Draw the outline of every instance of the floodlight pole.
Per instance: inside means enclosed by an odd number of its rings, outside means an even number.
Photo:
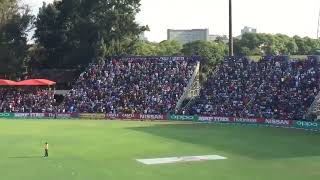
[[[233,56],[234,55],[233,48],[233,40],[232,27],[233,23],[232,25],[232,0],[229,0],[229,56]]]

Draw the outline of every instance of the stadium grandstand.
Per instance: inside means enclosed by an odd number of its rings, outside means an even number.
[[[200,92],[190,95],[192,91],[199,89],[199,57],[131,57],[113,58],[98,64],[92,64],[81,74],[71,90],[66,94],[62,103],[57,103],[54,97],[54,89],[34,87],[21,87],[21,82],[8,86],[9,81],[2,80],[2,85],[0,91],[0,112],[32,112],[37,113],[41,112],[76,113],[150,114],[157,115],[175,113],[225,117],[262,118],[292,120],[309,120],[315,118],[319,99],[320,69],[319,61],[316,56],[311,56],[306,60],[291,60],[286,56],[265,56],[258,62],[252,61],[246,57],[226,57],[222,63],[211,74],[203,84]]]
[[[111,113],[122,113],[131,114],[135,113],[144,114],[162,114],[174,112],[177,103],[183,94],[195,70],[197,62],[194,58],[178,57],[128,57],[126,58],[114,58],[109,61],[104,62],[100,64],[91,64],[87,70],[81,74],[73,89],[67,94],[62,105],[60,106],[59,110],[65,112]]]
[[[296,120],[307,119],[307,113],[313,103],[319,92],[320,72],[319,62],[316,58],[311,56],[306,60],[291,60],[286,56],[265,56],[258,62],[252,61],[245,57],[229,57],[225,58],[223,63],[210,76],[204,84],[199,97],[195,99],[185,108],[188,113],[225,117],[265,118],[274,119],[292,119]]]
[[[54,82],[49,80],[43,79],[31,79],[18,82],[6,80],[0,80],[0,112],[24,113],[41,112],[54,112],[55,106],[57,105],[54,96],[54,90],[49,87],[57,84]]]

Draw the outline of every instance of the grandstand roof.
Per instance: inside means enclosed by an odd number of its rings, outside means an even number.
[[[56,84],[56,82],[45,79],[28,79],[30,80],[26,80],[18,82],[13,85],[17,86],[51,86]]]
[[[0,86],[51,86],[56,84],[56,82],[50,80],[44,79],[31,79],[18,82],[13,81],[4,79],[0,79]]]
[[[16,82],[14,81],[2,79],[0,79],[0,86],[11,86],[16,84]]]

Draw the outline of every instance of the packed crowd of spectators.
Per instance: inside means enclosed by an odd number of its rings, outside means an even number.
[[[217,116],[231,116],[238,117],[243,116],[243,110],[248,104],[250,99],[256,92],[259,87],[262,78],[259,74],[259,68],[258,64],[251,61],[244,57],[239,58],[225,58],[223,62],[218,69],[218,71],[211,75],[208,79],[203,86],[199,96],[191,107],[190,112],[194,114],[199,114]]]
[[[319,92],[320,78],[320,67],[319,62],[311,58],[307,60],[289,60],[283,56],[276,56],[274,57],[265,57],[258,62],[254,62],[244,58],[226,58],[223,64],[221,64],[216,74],[213,74],[204,85],[198,98],[194,100],[194,104],[190,106],[189,113],[196,114],[219,116],[240,117],[259,117],[281,119],[305,119],[305,114]]]
[[[161,59],[156,57],[151,59],[137,58],[121,58],[105,61],[99,64],[90,64],[86,71],[82,73],[72,89],[64,98],[63,103],[57,106],[53,91],[36,88],[0,88],[0,112],[16,112],[25,113],[54,112],[63,113],[68,112],[91,113],[165,114],[174,112],[178,101],[184,92],[195,68],[196,62],[190,59]],[[258,63],[243,57],[227,57],[221,65],[211,74],[203,85],[200,94],[187,109],[183,109],[183,113],[213,116],[254,118],[261,117],[267,118],[303,120],[312,103],[320,90],[320,64],[316,59],[310,58],[306,60],[290,60],[285,56],[262,57]]]
[[[161,114],[173,112],[179,99],[182,95],[194,71],[195,65],[195,61],[181,60],[170,60],[152,59],[147,60],[136,58],[119,58],[99,64],[91,64],[89,68],[81,75],[73,89],[65,96],[64,102],[59,109],[66,112],[110,113],[129,113],[152,114]]]
[[[54,107],[55,101],[53,91],[41,89],[33,88],[23,88],[19,89],[15,88],[0,88],[0,112],[24,113],[33,113],[52,112],[54,111]]]
[[[261,76],[265,77],[260,89],[254,99],[251,107],[247,111],[251,117],[261,117],[283,119],[296,119],[298,120],[305,119],[305,114],[319,92],[320,84],[320,67],[319,62],[311,58],[305,61],[297,60],[299,61],[287,61],[279,58],[269,59],[262,59],[261,65],[262,63],[267,70],[261,72]]]

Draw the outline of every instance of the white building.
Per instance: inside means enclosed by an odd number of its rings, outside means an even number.
[[[167,40],[175,40],[181,43],[182,44],[184,44],[195,41],[200,40],[208,41],[209,39],[209,30],[207,29],[198,29],[184,30],[180,30],[168,29],[167,32]]]

